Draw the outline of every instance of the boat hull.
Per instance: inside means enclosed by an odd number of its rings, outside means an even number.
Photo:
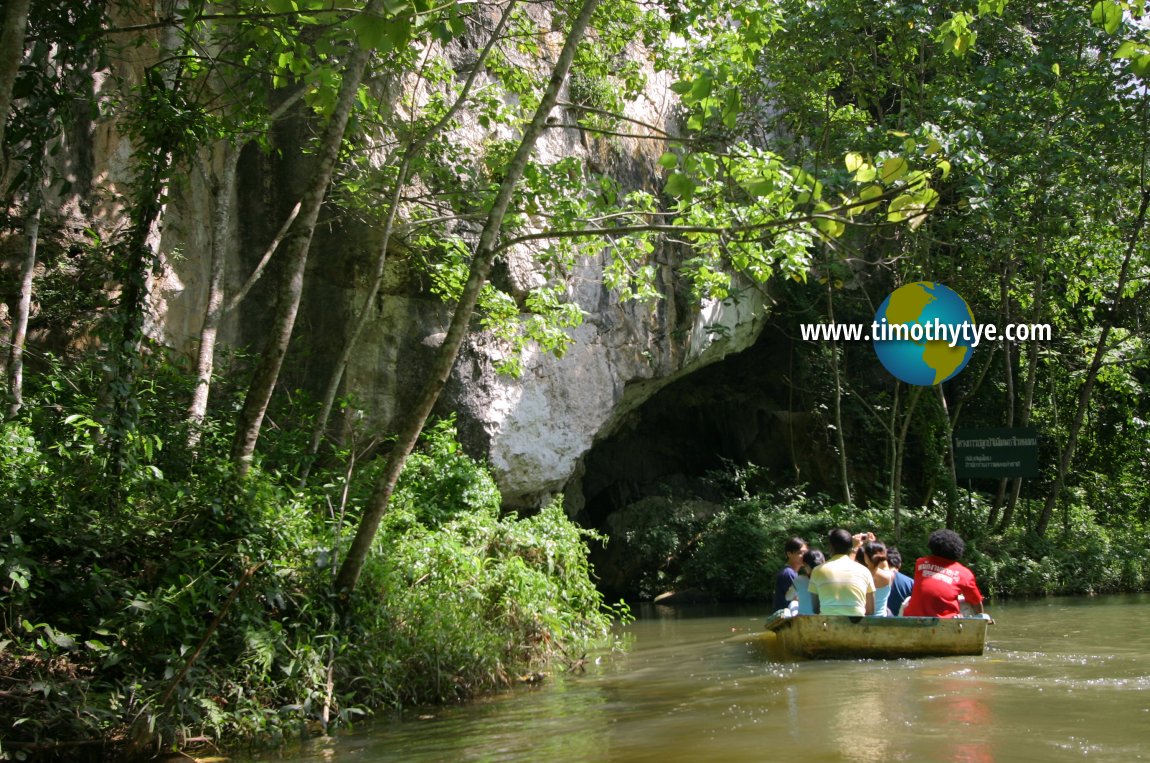
[[[807,615],[784,617],[776,613],[766,622],[766,631],[775,634],[775,648],[787,656],[814,659],[837,658],[890,658],[961,655],[981,655],[985,648],[986,633],[989,620],[978,618],[884,617],[862,617]]]

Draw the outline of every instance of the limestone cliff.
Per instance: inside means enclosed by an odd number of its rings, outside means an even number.
[[[568,297],[586,313],[583,325],[573,331],[575,342],[563,357],[529,351],[518,379],[495,372],[506,348],[480,330],[471,335],[440,408],[458,413],[459,428],[470,450],[490,463],[508,506],[532,507],[565,490],[571,511],[582,508],[581,480],[584,459],[595,443],[612,434],[633,411],[668,384],[754,343],[765,322],[762,298],[752,289],[740,301],[695,301],[675,274],[680,252],[666,246],[653,253],[662,298],[648,303],[622,302],[603,285],[604,254],[584,258],[570,276]],[[395,424],[418,387],[449,316],[449,307],[430,294],[399,246],[390,255],[384,289],[345,378],[345,390],[363,412],[363,427],[382,433]],[[206,151],[205,160],[178,170],[152,241],[162,265],[152,285],[152,333],[163,342],[189,354],[194,350],[203,318],[219,157]],[[353,313],[367,289],[367,265],[380,247],[378,230],[345,217],[334,217],[313,239],[307,287],[285,384],[314,391],[321,388]],[[69,125],[56,169],[74,185],[53,198],[48,229],[57,240],[82,240],[85,228],[107,236],[123,223],[123,192],[132,179],[132,144],[118,120],[76,119]],[[284,120],[269,139],[273,152],[247,148],[241,158],[232,228],[224,233],[231,256],[226,280],[233,293],[246,279],[291,208],[309,160],[302,150],[312,126],[303,115]],[[662,177],[657,161],[666,146],[651,129],[637,131],[637,137],[597,137],[580,129],[574,112],[559,106],[536,154],[542,164],[576,155],[596,171],[617,177],[625,188],[661,189]],[[225,322],[222,340],[233,347],[259,348],[276,272],[273,268]],[[673,130],[676,114],[668,83],[647,63],[648,91],[627,106],[627,117],[655,128]],[[93,98],[112,97],[105,89],[128,86],[151,54],[142,50],[137,58],[120,61],[116,78],[97,74],[90,83]],[[528,251],[511,250],[502,265],[505,286],[526,291],[537,277]],[[491,135],[465,113],[454,139],[479,147]],[[463,70],[475,48],[463,41],[444,51],[448,61]],[[375,82],[376,89],[402,89],[402,83]]]

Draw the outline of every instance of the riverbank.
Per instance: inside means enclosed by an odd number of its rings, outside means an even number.
[[[645,500],[630,507],[619,522],[606,550],[593,555],[609,588],[607,596],[645,602],[677,592],[689,592],[689,599],[760,602],[770,599],[775,575],[785,562],[783,547],[788,538],[800,536],[813,548],[825,547],[827,533],[835,527],[874,532],[877,538],[900,549],[905,572],[912,573],[914,560],[929,553],[926,543],[931,532],[947,525],[947,510],[940,504],[902,509],[898,522],[884,505],[846,507],[821,494],[809,494],[800,488],[781,488],[751,494],[738,485],[720,501],[712,500],[706,513],[700,513],[692,496]],[[959,492],[963,508],[954,527],[967,543],[963,562],[976,573],[983,594],[994,597],[1016,597],[1137,592],[1150,589],[1150,536],[1140,523],[1107,524],[1090,506],[1069,502],[1058,522],[1043,536],[1035,535],[1027,521],[1017,521],[1001,531],[993,528],[994,505],[984,494]],[[1015,512],[1021,518],[1037,514],[1038,501],[1021,500]]]
[[[872,529],[881,537],[895,537],[887,511],[842,506],[795,489],[757,494],[738,490],[710,516],[685,525],[674,512],[648,517],[649,532],[620,533],[607,539],[573,525],[557,501],[530,517],[501,516],[498,491],[485,468],[462,453],[450,421],[432,427],[407,465],[356,591],[344,602],[332,595],[335,569],[381,465],[350,453],[318,466],[301,486],[299,429],[276,430],[268,439],[269,458],[238,480],[226,457],[230,431],[209,427],[193,449],[181,427],[180,388],[160,367],[154,373],[156,390],[170,381],[170,399],[150,402],[149,414],[111,457],[107,430],[89,415],[96,403],[78,384],[49,386],[27,416],[0,426],[0,493],[13,509],[0,517],[0,750],[8,759],[93,760],[200,745],[226,747],[277,743],[345,726],[383,709],[467,700],[552,670],[584,666],[587,652],[611,639],[611,622],[627,610],[609,606],[590,563],[588,543],[607,543],[644,560],[645,581],[706,591],[718,600],[759,601],[766,596],[789,534],[818,539],[836,525]],[[977,529],[982,506],[973,500],[960,528],[968,540],[967,562],[990,597],[1137,590],[1150,578],[1150,539],[1135,526],[1106,527],[1080,506],[1044,539],[1013,529],[997,535]],[[903,512],[903,558],[913,559],[944,515],[937,506]],[[661,543],[684,527],[692,531],[669,554]]]
[[[591,535],[570,522],[557,502],[526,518],[500,515],[498,492],[486,471],[458,448],[450,422],[432,428],[409,464],[356,590],[345,602],[332,595],[337,558],[378,466],[315,474],[303,489],[288,475],[256,469],[240,482],[225,462],[202,454],[192,460],[176,446],[112,482],[99,456],[98,431],[75,419],[52,421],[57,431],[11,422],[0,428],[0,491],[15,509],[0,519],[0,759],[77,761],[130,758],[165,750],[275,744],[347,725],[380,709],[463,700],[552,671],[578,666],[588,650],[610,640],[611,622],[627,610],[608,606],[592,581],[585,544]]]
[[[672,609],[647,605],[635,609],[636,621],[626,628],[631,646],[626,653],[589,667],[586,674],[484,698],[472,703],[369,721],[350,734],[339,733],[277,751],[239,758],[246,763],[340,763],[363,760],[417,763],[472,760],[636,763],[653,760],[674,763],[708,760],[742,763],[762,761],[765,750],[802,749],[804,759],[845,763],[875,759],[927,761],[1041,761],[1072,763],[1086,757],[1106,763],[1127,763],[1149,752],[1142,731],[1148,643],[1140,636],[1149,594],[1091,597],[1051,597],[995,602],[987,652],[981,657],[933,658],[921,660],[772,662],[746,643],[763,623],[764,608],[757,605],[699,605]],[[859,704],[874,710],[870,723],[857,720]]]

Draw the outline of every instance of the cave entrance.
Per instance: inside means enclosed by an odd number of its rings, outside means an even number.
[[[792,340],[776,327],[769,325],[755,344],[740,353],[733,354],[663,388],[625,417],[613,433],[595,444],[585,457],[580,490],[584,503],[574,517],[584,526],[606,530],[610,515],[649,496],[719,499],[713,480],[707,474],[732,466],[757,465],[773,485],[811,484],[816,486],[831,484],[833,473],[826,425],[820,416],[801,409],[805,396],[791,381],[805,375],[797,371],[801,360]]]

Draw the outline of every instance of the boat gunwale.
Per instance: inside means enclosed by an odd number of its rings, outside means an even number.
[[[906,657],[953,656],[978,656],[985,651],[986,627],[994,621],[983,617],[951,618],[921,617],[890,617],[831,615],[791,615],[781,610],[772,614],[765,623],[765,632],[775,634],[778,647],[788,655],[809,658],[841,658],[860,657],[896,659]],[[876,633],[884,634],[879,639],[866,638]],[[896,643],[902,634],[906,635],[905,643]],[[852,633],[854,626],[859,626],[859,631]],[[814,629],[816,623],[821,624],[822,628]],[[896,642],[888,641],[893,636]]]

